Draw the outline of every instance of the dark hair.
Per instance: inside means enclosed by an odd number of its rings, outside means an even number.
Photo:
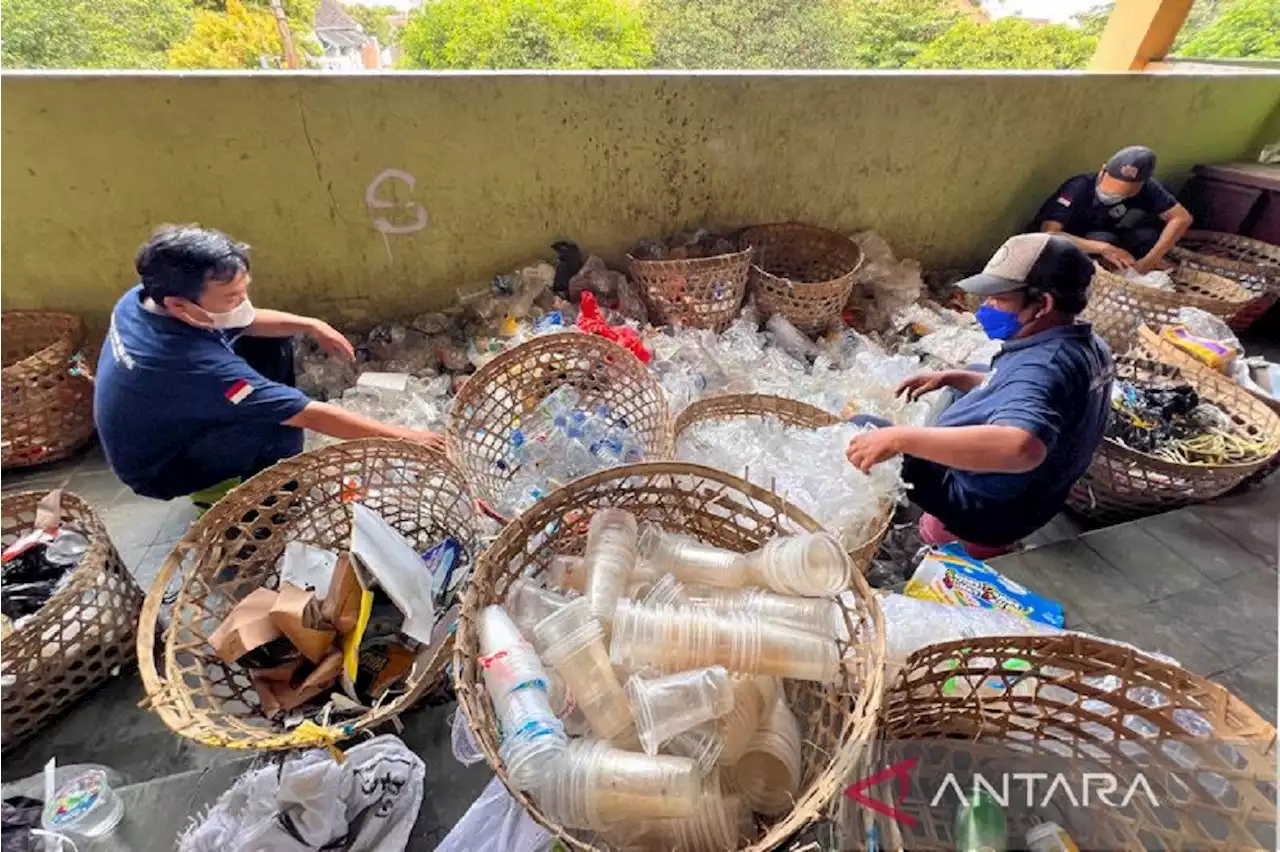
[[[153,232],[138,250],[135,259],[135,268],[140,278],[145,294],[157,303],[170,296],[197,301],[209,281],[224,282],[232,280],[239,272],[249,272],[248,245],[236,242],[222,232],[193,225],[162,225]]]
[[[1067,238],[1055,234],[1050,236],[1049,244],[1036,263],[1024,289],[1028,301],[1034,301],[1047,294],[1053,295],[1056,310],[1072,318],[1084,311],[1088,303],[1088,289],[1094,275],[1094,263],[1087,254]]]

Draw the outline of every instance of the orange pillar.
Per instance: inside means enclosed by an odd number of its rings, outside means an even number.
[[[1089,66],[1089,71],[1142,71],[1149,63],[1163,60],[1169,52],[1191,8],[1193,0],[1117,0]]]

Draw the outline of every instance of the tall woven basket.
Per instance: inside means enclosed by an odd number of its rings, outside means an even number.
[[[888,688],[881,715],[882,748],[872,772],[884,768],[889,782],[866,793],[898,811],[896,820],[870,809],[846,813],[856,836],[865,836],[865,825],[876,824],[886,850],[953,850],[960,847],[953,828],[960,800],[955,791],[969,797],[979,776],[999,797],[1009,785],[1004,808],[1010,849],[1022,849],[1025,834],[1038,821],[1052,819],[1068,830],[1079,849],[1245,850],[1275,848],[1276,730],[1227,690],[1179,667],[1125,647],[1079,635],[977,638],[928,646],[911,656],[902,674]],[[894,769],[912,759],[910,792],[893,789]],[[1115,783],[1115,795],[1099,794],[1108,780]]]
[[[1127,353],[1136,340],[1137,330],[1143,323],[1157,328],[1178,323],[1177,315],[1181,307],[1193,307],[1206,311],[1225,320],[1234,315],[1252,300],[1253,296],[1231,279],[1208,272],[1182,267],[1171,273],[1177,289],[1172,291],[1161,290],[1132,282],[1097,265],[1084,317],[1092,323],[1095,331],[1118,353]]]
[[[744,232],[741,239],[743,245],[753,247],[756,253],[751,267],[750,284],[759,308],[766,315],[780,313],[801,331],[810,334],[818,333],[839,322],[842,312],[856,285],[856,274],[863,261],[862,251],[854,241],[836,232],[798,223],[781,223],[753,227]]]
[[[3,687],[3,712],[0,716],[0,741],[6,749],[30,735],[66,707],[132,663],[135,653],[135,632],[143,596],[114,547],[101,520],[82,499],[64,491],[61,504],[63,520],[83,529],[90,543],[67,586],[53,596],[37,613],[0,643],[0,673],[15,680],[12,686]],[[7,546],[33,528],[37,505],[45,492],[22,492],[5,495],[0,505],[3,545]]]
[[[1237,384],[1199,371],[1184,371],[1176,365],[1122,356],[1115,358],[1116,378],[1146,384],[1168,381],[1190,384],[1203,399],[1223,409],[1244,435],[1269,445],[1272,451],[1256,461],[1238,464],[1210,465],[1172,463],[1130,448],[1111,438],[1103,439],[1084,476],[1073,485],[1068,497],[1068,506],[1079,514],[1103,523],[1114,523],[1178,508],[1225,494],[1265,467],[1274,453],[1280,449],[1280,417]]]
[[[247,672],[239,663],[227,664],[217,657],[207,639],[235,604],[258,588],[278,588],[277,562],[290,540],[338,551],[348,546],[351,530],[349,502],[360,501],[378,513],[420,552],[450,536],[461,544],[464,554],[457,571],[469,572],[475,552],[474,509],[464,479],[442,453],[414,443],[389,439],[362,439],[336,444],[286,459],[254,476],[214,505],[187,533],[163,564],[144,605],[138,639],[140,669],[150,705],[173,731],[206,745],[267,750],[319,744],[267,718]],[[428,689],[440,683],[451,653],[451,638],[421,650],[401,693],[358,718],[325,729],[320,741],[334,742],[381,723],[411,707]],[[161,604],[173,578],[181,580],[167,627],[161,623]]]
[[[644,260],[628,255],[630,274],[643,293],[652,318],[660,324],[669,324],[722,331],[734,321],[744,299],[753,249],[749,247],[735,253],[702,258],[667,260]]]
[[[670,458],[672,442],[671,427],[665,395],[650,371],[631,352],[598,336],[572,333],[540,336],[500,355],[482,367],[466,383],[451,404],[446,432],[449,455],[470,483],[477,496],[492,510],[516,470],[508,462],[511,437],[521,422],[547,395],[566,384],[573,386],[581,396],[584,406],[607,408],[614,423],[627,426],[642,444],[647,459]]]
[[[1253,294],[1253,299],[1228,320],[1234,330],[1243,331],[1270,309],[1280,295],[1280,246],[1242,236],[1209,231],[1188,231],[1170,253],[1170,257],[1186,266],[1211,272],[1233,279]]]
[[[85,324],[78,316],[62,313],[6,311],[0,314],[0,347],[3,351],[3,391],[0,395],[0,466],[6,469],[46,463],[67,457],[91,438],[94,428],[92,407],[93,387],[86,364],[72,362],[85,340]]]
[[[741,418],[776,418],[788,426],[811,429],[833,426],[840,422],[839,418],[815,406],[795,400],[771,395],[755,394],[726,394],[697,400],[686,407],[676,419],[674,433],[677,449],[681,433],[697,424],[713,421]],[[865,574],[888,531],[894,510],[893,503],[882,506],[871,536],[864,541],[850,548],[849,553],[857,569]]]
[[[740,552],[751,551],[776,535],[818,530],[818,523],[776,496],[726,473],[706,467],[674,462],[653,462],[615,468],[584,477],[552,493],[511,523],[482,557],[463,605],[455,657],[456,687],[460,704],[483,753],[505,784],[508,774],[500,757],[495,717],[478,668],[479,641],[476,619],[483,607],[504,602],[513,579],[543,574],[554,555],[582,553],[590,515],[604,507],[617,507],[632,512],[640,522],[653,522],[669,530],[689,533],[708,543]],[[844,652],[845,680],[837,687],[789,682],[788,701],[801,722],[803,751],[800,791],[789,813],[757,828],[756,838],[743,848],[756,852],[773,849],[804,826],[825,813],[848,782],[846,777],[870,739],[883,687],[883,615],[865,580],[855,572],[853,596],[845,596],[841,605],[852,642]],[[604,849],[597,838],[569,830],[551,820],[529,794],[512,789],[512,794],[537,822],[550,830],[570,850]]]

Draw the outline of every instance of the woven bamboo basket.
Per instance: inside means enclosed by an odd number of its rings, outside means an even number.
[[[685,430],[699,423],[736,418],[758,418],[775,417],[786,425],[810,429],[832,426],[840,422],[839,418],[813,405],[782,397],[759,394],[725,394],[697,400],[686,407],[676,419],[674,436],[677,447],[681,435]],[[849,553],[857,569],[865,574],[889,529],[895,506],[890,503],[882,507],[871,536],[865,541],[851,548]]]
[[[1280,247],[1263,241],[1237,235],[1208,231],[1188,231],[1170,253],[1171,258],[1186,266],[1207,271],[1231,278],[1253,294],[1254,298],[1229,319],[1232,328],[1243,331],[1270,309],[1280,295]]]
[[[94,430],[92,406],[93,388],[87,364],[72,362],[85,340],[85,323],[77,316],[62,313],[6,311],[0,314],[3,392],[0,408],[0,466],[6,469],[46,463],[67,457],[91,438]]]
[[[1147,326],[1143,326],[1139,330],[1133,353],[1139,357],[1174,365],[1187,372],[1217,379],[1223,378],[1221,374],[1168,341],[1164,340]],[[1260,481],[1280,468],[1280,450],[1278,450],[1267,464],[1246,479],[1247,484]],[[1254,397],[1280,416],[1280,401],[1258,393],[1253,393]]]
[[[969,797],[979,775],[998,796],[1010,780],[1005,807],[1010,849],[1020,849],[1026,832],[1038,821],[1051,819],[1068,830],[1079,849],[1243,850],[1275,848],[1276,730],[1243,702],[1206,679],[1132,649],[1081,635],[976,638],[933,645],[913,654],[902,674],[889,686],[880,719],[882,744],[876,767],[901,767],[912,758],[910,791],[894,789],[891,771],[887,784],[866,794],[898,810],[897,820],[868,809],[844,813],[856,836],[865,836],[865,826],[873,822],[880,830],[884,850],[952,850],[959,848],[952,830],[961,792]],[[1114,795],[1099,795],[1106,778],[1115,782]],[[1025,773],[1039,773],[1030,794]]]
[[[1203,399],[1226,411],[1242,434],[1271,446],[1271,451],[1256,461],[1241,464],[1199,465],[1172,463],[1127,447],[1108,437],[1099,446],[1084,476],[1073,485],[1068,497],[1068,506],[1081,515],[1105,523],[1114,523],[1177,508],[1225,494],[1265,467],[1280,447],[1280,417],[1243,388],[1227,379],[1197,371],[1184,371],[1178,366],[1149,360],[1122,356],[1115,358],[1116,378],[1144,384],[1165,381],[1189,383]]]
[[[856,274],[863,261],[862,251],[854,241],[838,233],[803,224],[783,223],[753,227],[744,232],[741,239],[743,245],[753,247],[755,252],[750,274],[750,284],[758,306],[765,316],[780,313],[801,331],[810,334],[821,332],[838,322],[856,284]]]
[[[377,512],[420,552],[450,535],[462,545],[463,558],[455,571],[468,573],[475,553],[474,508],[464,479],[442,453],[414,443],[380,438],[346,441],[286,459],[252,477],[213,506],[187,533],[164,563],[145,600],[138,638],[140,668],[149,704],[173,731],[209,746],[270,750],[333,742],[375,726],[405,711],[442,679],[451,651],[451,638],[420,652],[401,693],[360,717],[325,729],[315,739],[287,730],[264,715],[247,671],[241,665],[223,663],[207,640],[235,604],[259,587],[278,588],[277,562],[288,542],[298,541],[333,550],[346,548],[351,532],[348,502],[358,500]],[[175,575],[181,580],[167,627],[160,623],[162,601]],[[444,626],[437,612],[437,633]]]
[[[740,552],[756,549],[774,536],[821,529],[815,521],[775,495],[724,472],[707,467],[669,461],[643,463],[597,472],[553,492],[508,526],[481,558],[462,608],[454,664],[459,702],[483,753],[504,783],[509,779],[499,754],[495,717],[478,668],[479,640],[475,618],[486,605],[503,603],[514,578],[541,575],[555,554],[582,554],[590,515],[599,508],[616,507],[631,511],[639,520],[694,535],[705,542]],[[870,740],[883,686],[883,614],[865,579],[855,573],[853,595],[841,603],[851,644],[844,650],[846,679],[837,687],[787,682],[789,704],[801,721],[803,746],[801,791],[788,815],[757,827],[757,838],[743,849],[758,852],[778,848],[785,839],[826,812],[847,782],[847,775]],[[530,795],[513,789],[511,793],[537,822],[550,830],[570,850],[604,849],[599,838],[570,831],[550,820]]]
[[[1183,307],[1198,308],[1226,320],[1237,312],[1253,298],[1249,292],[1230,279],[1208,272],[1182,267],[1171,273],[1177,289],[1172,291],[1161,290],[1132,282],[1097,265],[1089,294],[1089,302],[1083,317],[1092,323],[1095,331],[1118,353],[1126,353],[1135,342],[1138,328],[1144,324],[1159,327],[1176,324],[1178,310]]]
[[[478,497],[492,508],[516,470],[507,463],[511,437],[522,417],[527,416],[548,394],[567,383],[580,393],[584,406],[607,406],[614,422],[628,427],[639,440],[648,459],[670,458],[672,443],[670,420],[664,392],[650,372],[631,352],[598,336],[572,333],[540,336],[500,355],[482,367],[466,382],[451,404],[446,431],[449,456],[466,477]]]
[[[0,717],[0,742],[6,750],[38,729],[60,711],[132,663],[135,653],[135,632],[143,596],[111,542],[103,522],[82,499],[64,491],[61,504],[63,520],[83,529],[90,543],[67,586],[57,593],[34,616],[0,642],[0,673],[16,682],[3,690],[3,713]],[[45,492],[22,492],[4,496],[0,508],[4,547],[33,528],[37,504]]]
[[[653,320],[660,324],[671,324],[722,331],[734,321],[744,299],[753,249],[749,247],[735,253],[702,258],[674,260],[644,260],[628,255],[630,273],[643,293]]]

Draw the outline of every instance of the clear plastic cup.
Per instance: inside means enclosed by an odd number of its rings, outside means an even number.
[[[661,745],[672,737],[703,723],[722,717],[733,709],[734,694],[730,675],[722,666],[712,666],[653,678],[631,677],[626,686],[634,714],[640,743],[646,754],[656,755]]]
[[[119,824],[124,812],[123,803],[111,785],[107,773],[99,769],[89,769],[76,775],[58,787],[52,799],[45,803],[41,819],[42,828],[46,831],[67,835],[76,840],[83,841],[101,837],[109,833]]]
[[[774,539],[763,548],[744,557],[743,561],[749,585],[759,585],[781,594],[812,597],[817,596],[835,596],[847,589],[852,581],[852,563],[836,538],[827,533],[819,532]]]
[[[526,578],[518,578],[511,583],[505,604],[505,608],[522,633],[535,639],[534,643],[537,648],[536,636],[533,631],[537,623],[569,603],[570,598],[554,590],[539,587],[533,580]]]
[[[634,516],[624,510],[607,508],[595,512],[590,521],[584,557],[587,575],[584,595],[589,603],[591,616],[608,629],[618,600],[624,594],[637,560],[637,528]]]
[[[841,676],[839,649],[833,639],[788,626],[766,621],[757,615],[746,613],[725,613],[690,605],[644,606],[623,598],[616,609],[610,656],[615,664],[636,670],[650,666],[667,673],[720,664],[731,672],[772,676],[825,683],[837,683]]]
[[[765,707],[771,705],[774,698],[774,682],[772,678],[737,675],[733,680],[734,698],[734,709],[719,721],[719,725],[724,746],[716,762],[722,766],[733,766],[740,760],[752,738],[760,726]]]
[[[787,625],[825,636],[836,637],[840,610],[835,601],[829,598],[783,595],[755,588],[733,590],[704,587],[683,587],[673,592],[665,587],[660,590],[656,585],[644,602],[650,603],[686,602],[691,604],[708,606],[722,612],[748,612],[756,614],[769,621]],[[661,591],[661,596],[655,597],[655,591]]]
[[[574,600],[538,624],[534,631],[547,660],[560,675],[591,730],[599,738],[621,744],[635,743],[634,719],[627,695],[615,673],[603,640],[603,629],[591,616],[587,597]]]
[[[550,586],[554,586],[565,592],[573,591],[579,593],[584,593],[586,586],[586,574],[585,561],[581,556],[559,555],[552,558],[547,568],[547,581]]]
[[[656,572],[670,574],[683,582],[725,588],[739,588],[747,584],[747,575],[741,555],[706,544],[687,537],[667,532],[654,524],[645,526],[639,541],[640,558],[651,564]]]
[[[723,721],[704,723],[674,736],[663,745],[663,750],[667,753],[692,759],[698,767],[699,773],[705,776],[711,773],[719,762],[725,748],[725,741],[722,731]]]
[[[648,586],[643,595],[628,595],[633,599],[646,606],[653,606],[688,602],[684,585],[671,574],[665,574]]]
[[[726,793],[717,772],[705,778],[699,794],[694,815],[688,818],[649,821],[634,827],[627,838],[638,849],[675,849],[681,852],[724,852],[740,848],[754,837],[753,823],[740,795]]]
[[[776,698],[741,758],[732,771],[736,788],[740,790],[746,803],[755,811],[770,816],[783,814],[792,807],[799,788],[801,768],[801,737],[799,723],[784,701]]]
[[[568,827],[601,830],[621,823],[686,818],[693,815],[702,786],[693,760],[676,756],[652,756],[621,750],[597,740],[576,740],[570,743],[566,756],[535,794],[547,815]]]

